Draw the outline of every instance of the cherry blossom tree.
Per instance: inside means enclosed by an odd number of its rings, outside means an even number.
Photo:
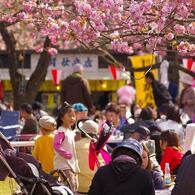
[[[139,50],[151,52],[166,52],[167,48],[171,48],[171,52],[177,53],[181,56],[195,57],[195,0],[27,0],[0,0],[0,31],[3,39],[6,45],[6,49],[10,52],[10,63],[13,67],[9,69],[15,96],[17,93],[17,87],[13,81],[16,76],[20,81],[22,76],[18,74],[17,69],[16,51],[22,44],[23,49],[32,48],[41,53],[41,56],[37,68],[30,79],[27,85],[27,92],[36,82],[37,84],[37,91],[46,74],[50,56],[56,54],[58,49],[67,49],[71,47],[83,47],[87,49],[95,49],[103,51],[110,49],[123,53],[132,54]],[[36,75],[42,71],[42,79],[37,83]],[[194,76],[194,72],[180,68],[184,71]],[[114,63],[118,63],[111,56],[110,60]],[[14,29],[23,33],[14,34]],[[31,95],[31,101],[36,97]],[[26,93],[26,99],[29,99],[28,95]],[[14,40],[23,40],[22,42]],[[45,44],[42,40],[45,39]]]

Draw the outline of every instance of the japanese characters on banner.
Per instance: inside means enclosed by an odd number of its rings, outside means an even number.
[[[98,69],[98,55],[94,54],[59,54],[55,57],[52,57],[48,71],[47,78],[50,77],[48,78],[52,79],[51,70],[55,68],[55,69],[63,71],[62,72],[62,79],[72,73],[73,66],[78,63],[82,64],[84,67],[84,71],[87,72],[96,72]],[[33,70],[36,67],[38,59],[39,59],[39,55],[35,54],[32,54],[31,57],[31,66]]]

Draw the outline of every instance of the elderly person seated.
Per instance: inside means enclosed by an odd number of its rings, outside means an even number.
[[[77,154],[78,162],[80,170],[78,177],[79,184],[78,191],[80,193],[86,193],[88,192],[91,181],[97,169],[93,170],[90,169],[88,163],[89,149],[91,140],[90,138],[85,135],[87,134],[82,133],[81,135],[81,139],[75,143],[75,147]],[[95,139],[96,138],[99,131],[98,124],[95,122],[91,120],[86,120],[81,126],[80,128],[85,131],[88,135]],[[104,165],[104,162],[102,158],[100,156],[98,159],[100,165]]]

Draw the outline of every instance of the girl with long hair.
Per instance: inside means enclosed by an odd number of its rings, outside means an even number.
[[[76,192],[78,187],[78,181],[77,174],[79,171],[78,162],[76,154],[75,145],[75,133],[71,128],[74,124],[76,120],[76,117],[75,112],[72,106],[66,102],[65,102],[59,111],[57,121],[57,133],[55,134],[54,143],[55,154],[54,163],[54,168],[63,171],[68,179],[69,183],[73,192]]]

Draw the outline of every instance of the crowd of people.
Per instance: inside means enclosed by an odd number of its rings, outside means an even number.
[[[152,107],[141,108],[138,106],[134,106],[134,117],[127,118],[125,113],[128,113],[128,106],[120,105],[116,103],[109,102],[103,111],[99,111],[93,115],[88,115],[88,109],[83,103],[76,103],[72,105],[65,102],[59,110],[56,121],[52,116],[46,115],[40,117],[36,125],[32,122],[37,120],[32,113],[25,108],[30,108],[30,105],[25,104],[21,106],[21,116],[25,117],[24,110],[29,114],[29,118],[25,120],[31,122],[30,128],[33,132],[22,129],[21,133],[32,133],[39,134],[35,139],[35,146],[32,154],[41,164],[44,171],[48,173],[55,169],[63,170],[70,183],[71,189],[75,192],[82,194],[119,194],[120,190],[124,194],[128,194],[128,190],[135,194],[154,194],[154,190],[162,189],[165,187],[163,177],[166,165],[169,162],[170,174],[175,177],[179,171],[185,155],[189,148],[185,148],[185,145],[188,126],[193,125],[190,120],[186,127],[181,122],[178,109],[174,105],[166,103],[161,106],[158,113]],[[89,164],[89,150],[92,139],[97,141],[100,133],[100,127],[105,121],[109,121],[113,127],[111,135],[104,147],[107,152],[111,157],[109,164],[99,153],[97,166],[91,171]],[[77,121],[83,120],[81,127],[86,133],[80,132],[77,127]],[[110,143],[109,139],[117,139],[119,137],[123,139],[115,143]],[[190,141],[193,146],[193,136],[191,140],[187,139],[188,145]],[[26,130],[28,126],[24,124]]]
[[[43,111],[40,104],[36,102],[32,105],[26,103],[21,105],[20,110],[20,114],[23,121],[23,126],[19,134],[35,134],[35,144],[32,154],[41,164],[42,168],[45,172],[49,173],[53,170],[62,170],[68,179],[72,191],[77,194],[102,195],[117,194],[135,194],[151,195],[155,194],[155,190],[159,190],[168,187],[164,181],[164,177],[168,165],[170,172],[172,181],[170,184],[175,183],[172,194],[183,195],[187,189],[189,195],[194,194],[195,189],[192,181],[186,182],[182,179],[191,180],[193,175],[190,171],[190,167],[193,171],[192,163],[194,162],[194,143],[193,132],[195,129],[195,91],[189,80],[181,79],[184,87],[178,100],[178,104],[171,102],[171,96],[165,86],[156,81],[152,73],[146,74],[146,83],[152,86],[154,99],[156,103],[156,108],[150,105],[142,108],[135,102],[135,98],[123,98],[119,97],[118,102],[109,102],[103,110],[95,110],[91,101],[82,100],[77,102],[73,101],[75,96],[68,96],[64,94],[61,107],[57,111],[57,116],[50,116],[47,112]],[[87,95],[81,96],[89,98],[90,94],[80,74],[82,70],[81,66],[76,66],[72,76],[62,82],[64,86],[73,84],[79,89],[83,89],[80,84],[86,87],[84,90]],[[94,151],[94,147],[97,146],[104,122],[108,122],[112,126],[110,134],[103,132],[108,135],[105,144],[102,144],[102,149],[95,152],[95,157],[89,153]],[[128,86],[124,89],[129,89],[134,96],[136,91]],[[182,121],[183,112],[188,116],[188,120]],[[95,168],[89,164],[95,160]],[[65,93],[66,86],[62,90]],[[117,142],[109,142],[114,139]],[[66,97],[72,102],[68,102]],[[82,125],[79,128],[78,123]],[[121,95],[120,91],[117,95]]]

